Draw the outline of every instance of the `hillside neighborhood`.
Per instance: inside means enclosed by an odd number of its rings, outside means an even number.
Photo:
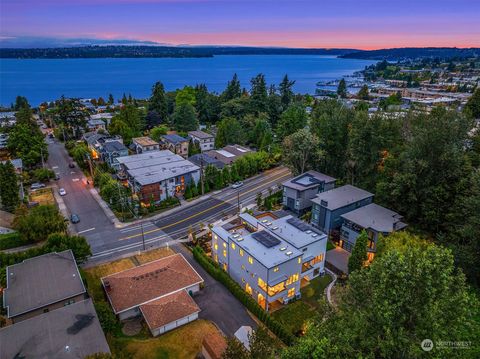
[[[0,290],[4,299],[0,319],[0,358],[336,358],[424,357],[419,342],[429,338],[469,342],[463,351],[449,347],[435,357],[474,357],[478,354],[480,235],[480,117],[479,58],[466,61],[395,63],[380,62],[365,69],[360,93],[347,91],[357,85],[338,80],[337,90],[320,89],[315,96],[294,94],[289,76],[269,90],[262,73],[252,79],[250,91],[243,89],[236,74],[219,95],[200,85],[167,92],[160,81],[153,85],[151,98],[65,98],[31,107],[26,98],[19,96],[12,108],[0,112],[0,217]],[[369,348],[388,342],[379,352]],[[325,354],[313,353],[314,342]],[[402,342],[401,356],[395,351]]]

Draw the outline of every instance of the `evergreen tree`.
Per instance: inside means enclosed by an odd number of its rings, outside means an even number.
[[[304,106],[299,104],[295,104],[288,107],[286,111],[282,113],[278,124],[277,133],[280,140],[283,140],[285,137],[290,135],[305,127],[307,123],[308,118]]]
[[[286,74],[279,85],[279,90],[281,99],[281,103],[284,109],[286,109],[291,103],[293,99],[294,95],[293,90],[293,86],[295,83],[295,81],[291,81],[288,79],[288,75]]]
[[[241,126],[239,122],[234,118],[223,118],[218,125],[217,130],[217,134],[215,140],[215,148],[221,148],[227,145],[234,144],[244,144],[244,130]]]
[[[251,79],[250,102],[250,112],[256,114],[268,111],[268,102],[267,87],[264,74],[258,74],[257,76]]]
[[[176,106],[172,117],[173,123],[177,131],[184,132],[192,131],[198,129],[198,122],[194,107],[189,103],[183,103],[177,106]]]
[[[30,104],[28,102],[27,98],[22,96],[17,96],[13,107],[15,111],[18,111],[24,108],[30,108]]]
[[[148,101],[148,110],[153,111],[164,121],[166,120],[168,113],[168,107],[163,84],[160,82],[156,82],[152,88],[152,92],[151,96]]]
[[[20,201],[19,194],[19,188],[17,180],[17,176],[13,165],[9,160],[4,163],[0,163],[0,203],[2,208],[12,213],[18,205]]]
[[[346,98],[347,96],[347,88],[345,80],[342,78],[340,81],[337,89],[337,93],[340,98]]]
[[[357,238],[353,249],[348,261],[348,269],[349,273],[351,273],[362,268],[365,262],[368,258],[367,254],[368,236],[365,230],[363,230]]]
[[[470,116],[476,119],[480,119],[480,88],[477,88],[471,97],[470,97],[465,106],[465,112]]]
[[[114,98],[112,94],[109,94],[108,103],[109,105],[113,105],[114,103]]]
[[[232,80],[228,82],[227,86],[221,97],[224,102],[226,102],[240,97],[242,93],[241,91],[241,87],[240,82],[236,73],[233,76]]]
[[[357,98],[358,98],[362,100],[369,100],[370,98],[368,86],[366,85],[367,84],[363,85],[359,92],[358,91]]]

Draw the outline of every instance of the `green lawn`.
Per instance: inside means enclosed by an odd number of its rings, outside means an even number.
[[[294,334],[298,334],[304,328],[307,321],[313,317],[318,315],[322,315],[322,308],[321,301],[325,298],[324,291],[325,289],[332,279],[329,275],[324,275],[326,276],[316,278],[311,281],[309,285],[301,289],[302,298],[274,312],[272,316]]]
[[[327,246],[327,251],[331,250],[336,248],[335,244],[334,244],[329,240],[328,239]]]

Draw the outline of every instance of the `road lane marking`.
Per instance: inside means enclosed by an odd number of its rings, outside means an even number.
[[[88,232],[95,230],[95,227],[93,227],[91,228],[77,232],[77,234],[80,234]]]
[[[233,200],[237,200],[237,195],[235,195],[213,206],[189,216],[182,219],[176,222],[144,232],[144,235],[152,233],[172,227],[182,223],[214,209],[226,204],[230,204],[229,201]],[[290,174],[286,174],[271,180],[262,184],[263,185],[278,181],[280,179],[285,177],[290,176]],[[126,240],[138,237],[143,234],[139,233],[119,239],[120,240]],[[250,190],[240,194],[244,195],[254,191],[258,191],[258,188],[254,188]]]
[[[123,233],[129,232],[134,230],[141,229],[142,226],[141,225],[137,225],[133,227],[129,227],[118,230]],[[148,223],[144,223],[143,225],[144,229],[145,227],[154,226],[154,224],[150,222],[146,222]]]
[[[75,178],[71,180],[74,182],[78,182],[79,180],[79,178]]]
[[[57,166],[52,166],[52,169],[57,169],[59,167]]]

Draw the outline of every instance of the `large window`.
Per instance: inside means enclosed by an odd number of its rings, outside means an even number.
[[[244,256],[244,252],[241,248],[239,251],[240,256],[244,257],[242,256]]]
[[[234,251],[236,248],[236,247],[235,243],[232,242],[231,245],[231,247]]]
[[[290,288],[288,291],[288,296],[289,298],[294,296],[295,294],[295,288]]]
[[[267,292],[267,288],[266,284],[263,280],[262,278],[258,277],[258,282],[257,282],[259,287],[264,291]]]
[[[287,285],[289,285],[297,281],[298,281],[299,277],[299,275],[300,274],[296,273],[292,275],[287,279],[286,284]]]
[[[269,296],[273,296],[279,293],[284,290],[285,290],[285,282],[282,282],[272,287],[269,286],[268,289],[268,294]]]
[[[217,252],[218,248],[218,244],[216,242],[214,245],[214,248]]]
[[[248,258],[248,262],[251,264],[253,264],[253,259],[250,255]]]
[[[227,248],[227,245],[224,241],[223,243],[223,247],[226,248]]]
[[[223,255],[226,259],[227,255],[227,252],[224,248],[223,253]]]

